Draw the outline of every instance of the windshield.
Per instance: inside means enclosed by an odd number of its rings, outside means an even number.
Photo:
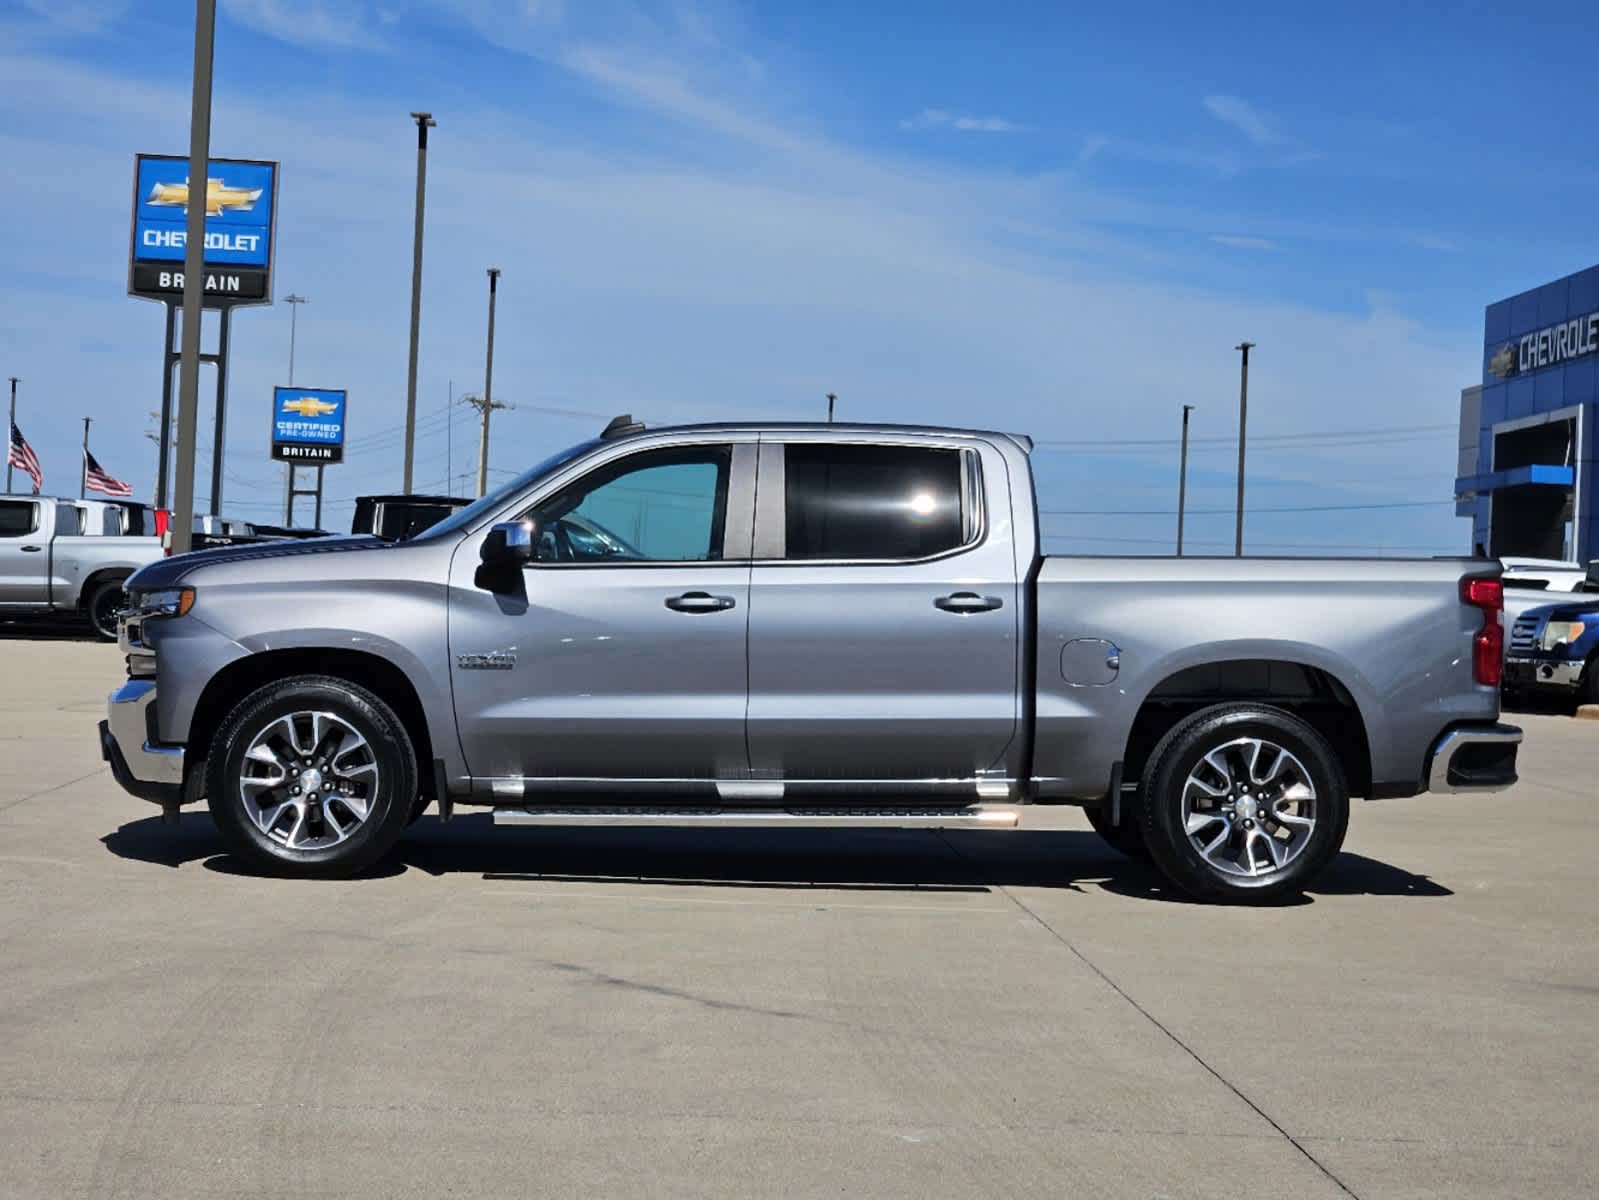
[[[600,439],[591,439],[560,451],[544,460],[467,506],[456,511],[444,520],[419,533],[413,540],[419,542],[458,535],[468,529],[484,516],[502,505],[507,499],[565,463],[601,444]]]

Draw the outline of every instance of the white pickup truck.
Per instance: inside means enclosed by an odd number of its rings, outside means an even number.
[[[83,616],[102,639],[116,640],[116,611],[122,606],[124,581],[135,571],[163,556],[160,538],[125,531],[142,529],[148,513],[142,505],[127,505],[95,500],[75,500],[36,496],[0,495],[0,617],[63,615]]]

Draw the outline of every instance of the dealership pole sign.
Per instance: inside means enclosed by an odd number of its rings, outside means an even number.
[[[271,458],[298,465],[321,466],[342,462],[345,433],[346,391],[340,390],[278,386],[274,388]]]
[[[275,162],[211,158],[202,191],[189,180],[188,157],[140,154],[136,157],[129,270],[129,294],[175,303],[183,291],[186,242],[186,215],[192,194],[205,204],[204,303],[209,307],[271,303],[271,275],[274,249],[278,167]]]

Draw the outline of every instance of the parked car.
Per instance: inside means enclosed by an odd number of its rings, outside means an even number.
[[[1599,704],[1599,594],[1599,565],[1592,563],[1587,578],[1592,587],[1555,603],[1526,609],[1510,624],[1503,689],[1507,696],[1534,695],[1563,698],[1581,703]]]
[[[1498,723],[1503,630],[1499,563],[1471,561],[1043,557],[1026,437],[925,427],[727,424],[648,431],[619,418],[603,436],[563,451],[406,542],[360,537],[217,550],[167,559],[138,573],[122,634],[130,678],[111,697],[101,747],[122,787],[169,810],[204,797],[230,847],[243,859],[280,872],[344,875],[382,858],[425,804],[490,806],[502,823],[1012,828],[1026,804],[1080,804],[1111,844],[1149,858],[1180,889],[1207,898],[1258,900],[1307,885],[1339,852],[1351,797],[1494,790],[1513,784],[1520,730]],[[543,534],[577,518],[627,541],[631,557],[573,538],[564,550]]]
[[[83,616],[102,639],[115,640],[117,629],[116,614],[123,601],[123,584],[137,569],[162,557],[159,538],[122,534],[123,522],[115,504],[27,495],[0,495],[0,616]]]
[[[1529,609],[1546,605],[1556,596],[1573,593],[1599,592],[1599,583],[1594,582],[1582,564],[1570,561],[1519,557],[1502,557],[1503,581],[1505,592],[1505,618],[1507,627]]]
[[[357,497],[352,523],[352,534],[374,534],[387,541],[403,541],[415,536],[472,502],[464,498],[430,495],[394,494]]]

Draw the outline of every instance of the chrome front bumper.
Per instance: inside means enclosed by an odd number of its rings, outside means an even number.
[[[152,707],[156,698],[156,684],[149,680],[129,680],[108,697],[108,719],[99,725],[102,753],[118,783],[132,795],[164,805],[180,803],[184,782],[185,754],[182,746],[161,746],[152,736]]]
[[[1522,729],[1505,724],[1460,725],[1445,732],[1434,745],[1428,767],[1428,790],[1440,793],[1486,792],[1507,789],[1517,781],[1516,765],[1517,749],[1523,738]]]

